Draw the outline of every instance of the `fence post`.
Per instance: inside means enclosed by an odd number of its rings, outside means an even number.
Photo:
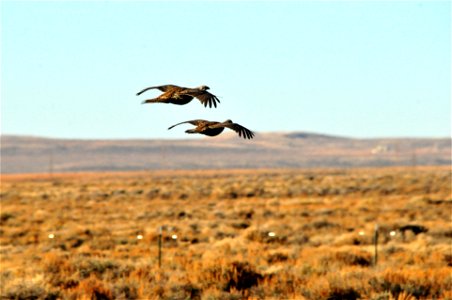
[[[159,232],[158,239],[158,263],[160,269],[161,267],[162,250],[162,226],[160,226],[158,232]]]
[[[378,224],[375,225],[374,238],[374,259],[373,263],[374,267],[377,265],[378,259],[378,239],[379,231],[378,233],[379,228]]]

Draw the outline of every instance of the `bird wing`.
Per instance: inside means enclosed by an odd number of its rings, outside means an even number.
[[[198,99],[206,108],[208,104],[211,109],[212,106],[217,107],[217,102],[220,103],[220,100],[214,95],[206,91],[195,89],[187,89],[183,91],[179,94],[184,94],[189,95]]]
[[[157,89],[161,91],[165,92],[171,89],[183,89],[183,88],[176,85],[162,85],[160,86],[156,86],[148,87],[142,90],[136,94],[137,96],[140,95],[146,91],[150,90],[151,89]]]
[[[236,123],[228,123],[222,122],[224,123],[219,123],[208,127],[212,128],[225,127],[226,127],[233,130],[238,133],[239,136],[244,138],[245,139],[251,139],[254,137],[255,133],[252,131]]]
[[[176,126],[181,124],[188,123],[189,123],[193,125],[197,126],[201,123],[205,122],[209,122],[208,121],[200,119],[195,119],[197,120],[193,120],[181,122],[176,124],[169,127],[168,130],[171,129]]]

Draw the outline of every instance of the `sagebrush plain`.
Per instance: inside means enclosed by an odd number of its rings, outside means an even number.
[[[451,167],[393,167],[366,169],[344,169],[164,171],[117,173],[85,173],[41,175],[1,175],[0,281],[2,299],[373,299],[452,299],[452,222]],[[378,257],[375,265],[374,232],[378,225]],[[161,263],[159,267],[159,228],[162,232]]]

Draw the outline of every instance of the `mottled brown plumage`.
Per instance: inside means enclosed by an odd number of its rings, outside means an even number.
[[[164,93],[156,98],[144,100],[141,104],[150,103],[169,103],[173,104],[182,105],[186,104],[193,100],[193,98],[197,98],[206,108],[207,105],[216,107],[220,101],[216,96],[208,92],[209,87],[204,85],[196,88],[190,88],[182,87],[174,85],[164,85],[160,86],[155,86],[146,88],[141,91],[137,93],[137,96],[151,89],[158,89]]]
[[[196,126],[196,128],[187,130],[184,132],[189,133],[196,133],[203,134],[209,136],[214,136],[218,135],[223,132],[224,128],[228,128],[234,130],[237,134],[245,139],[252,139],[254,136],[254,132],[236,123],[233,123],[230,119],[223,122],[210,121],[199,119],[196,120],[192,120],[179,123],[172,126],[167,129],[171,129],[176,126],[181,124],[188,123]]]

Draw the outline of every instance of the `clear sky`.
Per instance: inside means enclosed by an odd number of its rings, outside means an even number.
[[[1,1],[1,134],[16,134],[71,138],[182,138],[189,125],[167,130],[169,126],[182,121],[200,118],[221,121],[229,119],[258,132],[279,131],[305,131],[355,137],[446,137],[451,135],[451,1],[445,1],[308,1],[181,1],[72,1]],[[143,99],[156,97],[160,91],[150,91],[137,97],[136,93],[144,87],[171,83],[191,87],[208,84],[212,93],[220,97],[221,103],[217,109],[204,108],[197,100],[183,106],[164,104],[140,105]]]

